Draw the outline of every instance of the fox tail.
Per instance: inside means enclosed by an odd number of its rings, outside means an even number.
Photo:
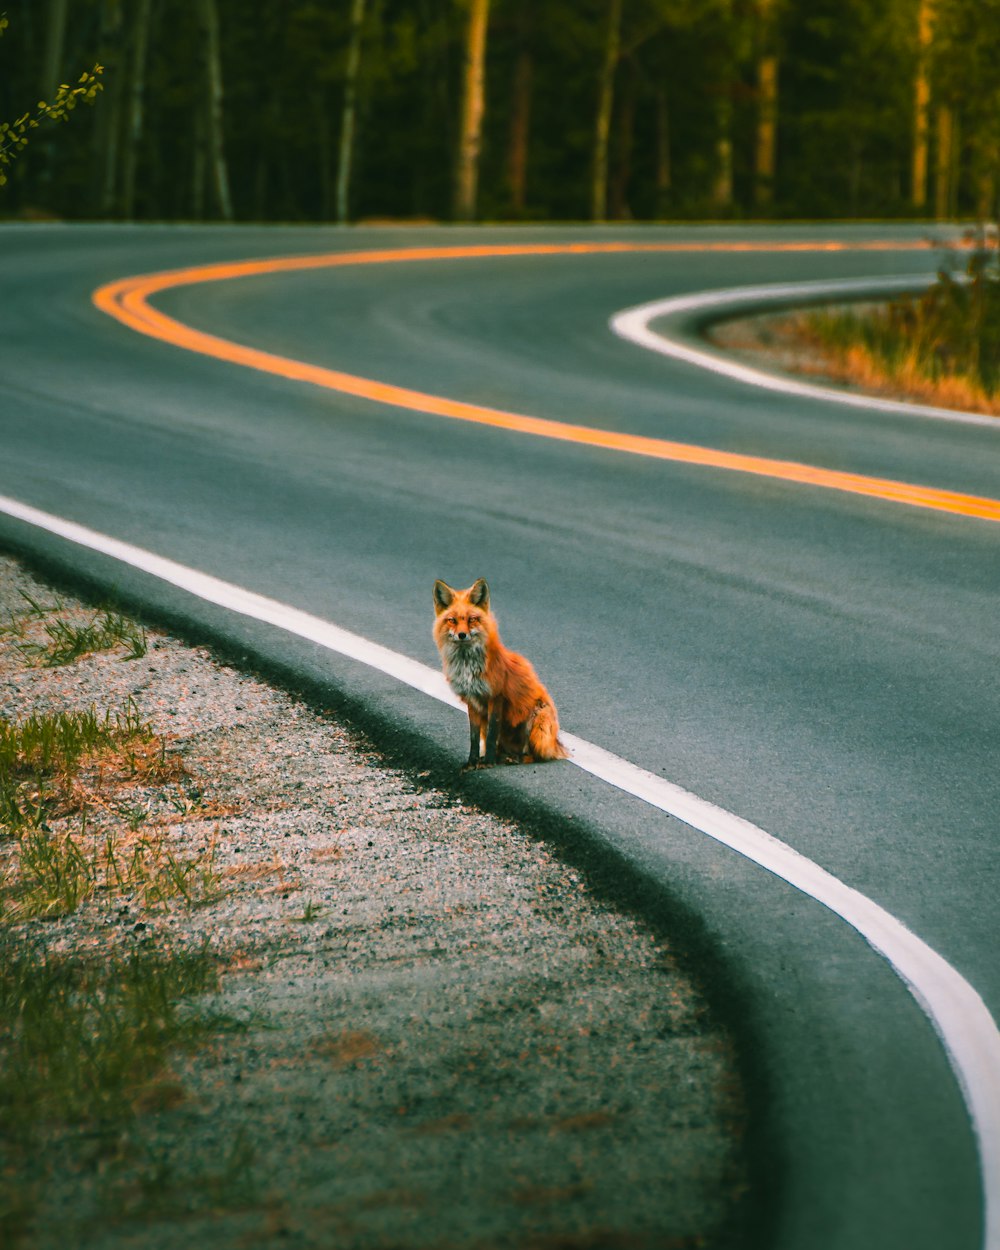
[[[528,743],[530,755],[536,760],[554,760],[568,758],[568,753],[558,736],[559,731],[558,720],[554,709],[549,703],[537,708],[529,734]]]

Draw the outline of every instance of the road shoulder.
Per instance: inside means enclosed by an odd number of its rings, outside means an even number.
[[[94,611],[34,580],[8,558],[0,561],[0,714],[11,720],[60,709],[133,707],[184,765],[169,784],[109,792],[82,839],[158,837],[179,861],[209,864],[215,886],[193,907],[182,897],[151,904],[138,890],[100,889],[71,914],[10,922],[8,937],[43,958],[154,948],[179,952],[209,947],[224,969],[212,1010],[230,1025],[132,1091],[129,1112],[112,1123],[39,1125],[35,1148],[17,1164],[39,1201],[23,1228],[32,1246],[95,1246],[187,1244],[325,1246],[671,1246],[731,1245],[747,1177],[740,1148],[745,1116],[732,1043],[663,939],[592,895],[585,879],[530,833],[386,763],[359,737],[256,677],[222,664],[209,652],[149,630],[145,655],[126,661],[120,647],[49,669],[24,652],[25,643],[45,644],[45,622],[86,623]],[[75,815],[69,811],[50,827],[54,837],[73,835]],[[1,844],[9,873],[17,854],[7,838]]]

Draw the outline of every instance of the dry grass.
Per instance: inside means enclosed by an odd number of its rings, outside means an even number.
[[[820,314],[791,318],[787,330],[811,352],[823,357],[823,372],[830,377],[866,390],[889,393],[935,406],[1000,416],[1000,395],[992,393],[969,377],[955,374],[933,377],[928,375],[919,355],[914,351],[901,352],[890,361],[858,341],[841,345],[831,342],[826,333],[817,331],[816,319]]]
[[[969,254],[965,274],[957,278],[947,269],[940,271],[937,282],[921,295],[905,295],[879,306],[856,309],[831,309],[798,316],[793,322],[812,350],[818,350],[833,359],[837,373],[861,387],[899,391],[910,398],[941,406],[1000,416],[1000,272],[993,249],[983,246]]]
[[[153,815],[157,802],[164,806],[164,792],[188,779],[187,768],[166,740],[140,719],[131,699],[118,711],[34,714],[18,722],[0,718],[0,918],[13,922],[74,913],[84,902],[129,893],[148,909],[165,906],[174,898],[191,905],[219,896],[219,881],[215,868],[215,845],[195,857],[178,855],[165,835],[172,813],[163,815],[162,825]]]

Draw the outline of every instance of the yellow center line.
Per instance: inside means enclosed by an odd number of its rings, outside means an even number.
[[[156,309],[147,301],[159,292],[187,285],[251,276],[369,264],[507,257],[613,254],[645,252],[726,252],[926,250],[923,243],[864,242],[774,243],[763,242],[518,244],[390,249],[219,263],[120,279],[98,288],[91,297],[98,308],[140,333],[207,356],[383,404],[525,434],[653,458],[737,472],[875,498],[958,515],[1000,521],[1000,500],[781,460],[729,452],[674,441],[584,426],[463,402],[280,356],[194,329]]]

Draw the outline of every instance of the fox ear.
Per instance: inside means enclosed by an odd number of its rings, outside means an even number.
[[[436,580],[434,586],[434,602],[436,614],[439,614],[450,606],[454,599],[456,592],[444,582],[440,580]]]
[[[480,578],[473,584],[468,593],[469,601],[476,606],[481,607],[485,612],[489,612],[489,589],[485,579]]]

